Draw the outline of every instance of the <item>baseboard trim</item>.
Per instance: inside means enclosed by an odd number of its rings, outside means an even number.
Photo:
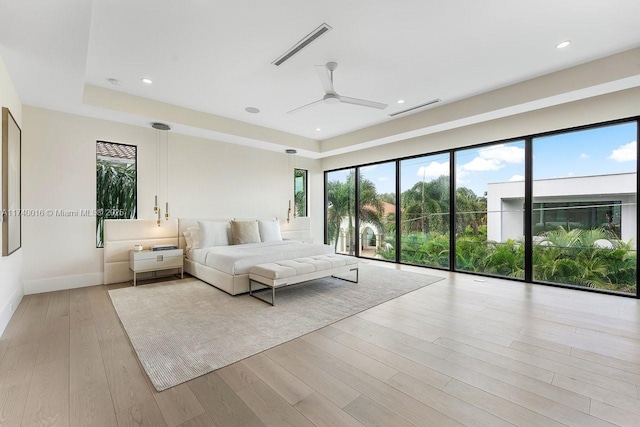
[[[0,310],[0,336],[3,334],[13,314],[17,308],[22,299],[24,295],[21,287],[19,287],[8,300],[4,306]]]
[[[24,281],[24,294],[35,294],[39,293],[64,290],[99,285],[103,284],[103,273],[92,273],[90,274],[65,276],[50,278]]]

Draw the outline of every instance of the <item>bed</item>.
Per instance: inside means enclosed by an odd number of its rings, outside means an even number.
[[[188,245],[184,233],[189,230],[193,231],[203,223],[229,223],[234,220],[228,218],[216,219],[192,219],[180,218],[178,222],[179,246],[185,250],[184,271],[232,295],[249,292],[249,271],[252,266],[259,264],[286,260],[308,256],[331,254],[335,252],[331,246],[322,244],[304,243],[300,241],[287,239],[277,240],[282,237],[278,230],[278,236],[273,235],[263,241],[248,243],[231,244],[233,239],[230,233],[228,239],[230,244],[222,244],[211,246],[206,244],[194,249]],[[258,221],[259,220],[241,220],[241,222]],[[271,218],[260,222],[275,221]]]

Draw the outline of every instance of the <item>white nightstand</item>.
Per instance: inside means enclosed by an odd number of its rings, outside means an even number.
[[[183,249],[170,249],[172,250],[153,251],[149,250],[141,251],[130,251],[130,269],[134,272],[133,285],[136,286],[137,273],[156,271],[179,268],[181,271],[181,277],[182,279],[184,270],[183,265]]]

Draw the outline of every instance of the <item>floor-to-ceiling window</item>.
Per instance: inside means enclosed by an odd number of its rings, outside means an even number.
[[[368,258],[389,259],[396,261],[394,253],[396,230],[396,161],[365,166],[359,168],[359,191],[358,214],[359,222],[358,227],[360,256]]]
[[[356,255],[356,240],[355,231],[356,221],[355,214],[357,204],[355,194],[355,168],[326,173],[325,183],[326,201],[326,227],[327,243],[335,248],[337,253]]]
[[[407,159],[400,162],[401,176],[401,216],[400,261],[405,263],[438,267],[449,267],[450,222],[450,153],[444,153]]]
[[[636,122],[630,122],[550,135],[532,139],[533,247],[533,280],[569,285],[636,294],[636,258],[637,140]]]
[[[455,162],[456,187],[455,196],[455,212],[456,270],[469,271],[524,279],[524,198],[525,194],[524,181],[525,154],[524,141],[520,140],[512,142],[487,145],[477,148],[455,151]]]
[[[576,128],[443,152],[326,172],[327,212],[326,224],[327,242],[335,246],[337,252],[473,273],[498,276],[549,284],[580,287],[609,292],[638,295],[636,259],[637,223],[637,158],[638,118]],[[386,224],[381,219],[383,203],[388,208]],[[390,182],[395,173],[400,182]]]

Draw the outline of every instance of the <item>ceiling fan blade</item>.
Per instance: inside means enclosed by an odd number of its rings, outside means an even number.
[[[323,99],[321,99],[310,103],[294,109],[287,112],[287,114],[293,114],[311,107],[315,105],[323,102]]]
[[[350,104],[369,107],[379,109],[384,109],[388,106],[387,104],[371,101],[354,98],[342,96],[339,96],[340,102]]]
[[[315,67],[325,93],[330,93],[335,94],[335,92],[332,81],[330,72],[325,65],[317,65]]]

